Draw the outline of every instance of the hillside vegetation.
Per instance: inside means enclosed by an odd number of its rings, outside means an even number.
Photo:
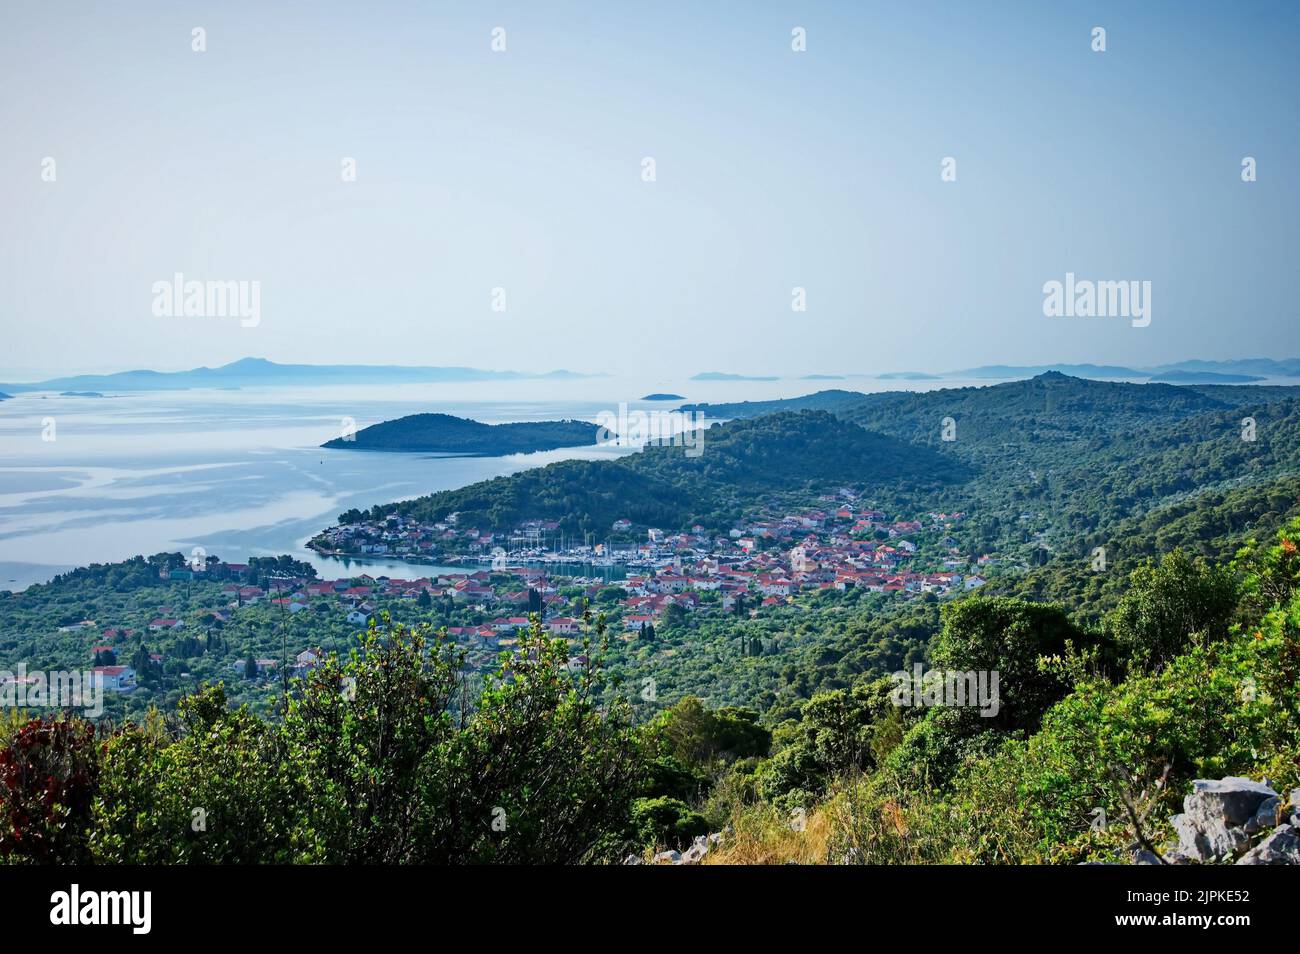
[[[527,519],[555,519],[567,532],[604,534],[619,518],[668,530],[686,529],[695,524],[723,531],[747,508],[763,496],[831,491],[841,486],[864,487],[892,495],[913,494],[970,477],[968,468],[929,449],[855,427],[824,412],[802,411],[715,426],[704,432],[702,453],[692,457],[686,446],[656,445],[614,461],[569,461],[370,510],[370,518],[395,513],[433,522],[455,512],[466,525],[505,530]]]
[[[426,413],[406,416],[366,427],[347,437],[336,438],[320,445],[327,448],[498,456],[596,444],[599,430],[596,425],[574,420],[488,424],[440,413]]]

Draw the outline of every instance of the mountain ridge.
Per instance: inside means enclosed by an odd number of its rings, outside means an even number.
[[[520,380],[567,380],[601,376],[558,369],[547,372],[496,371],[456,366],[344,365],[280,364],[263,358],[247,357],[213,368],[204,366],[173,372],[139,369],[103,374],[74,375],[27,383],[2,384],[0,389],[9,393],[54,390],[182,390],[191,388],[220,387],[460,382]]]

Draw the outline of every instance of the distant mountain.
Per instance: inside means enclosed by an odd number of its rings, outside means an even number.
[[[689,380],[698,381],[727,382],[741,382],[745,381],[760,382],[780,380],[777,376],[751,376],[722,372],[703,372],[694,376]]]
[[[382,451],[462,454],[480,456],[498,456],[596,444],[600,428],[595,424],[572,420],[537,422],[506,423],[493,425],[439,413],[427,413],[407,416],[373,425],[356,432],[351,439],[336,438],[320,446],[328,448]]]
[[[185,371],[169,372],[138,370],[99,375],[79,375],[36,382],[0,385],[12,392],[45,390],[68,391],[176,390],[194,388],[215,388],[447,382],[464,382],[539,379],[567,379],[589,377],[578,373],[562,370],[539,374],[510,371],[493,371],[461,367],[279,364],[260,358],[245,358],[217,368],[201,367]]]
[[[1156,367],[1150,370],[1160,374],[1171,371],[1181,371],[1226,374],[1254,375],[1268,377],[1300,377],[1300,359],[1277,360],[1266,358],[1253,358],[1216,361],[1194,359]]]
[[[1216,361],[1194,359],[1152,367],[1142,368],[1088,364],[1056,364],[1027,366],[1005,365],[989,365],[949,372],[931,377],[966,379],[1010,379],[1031,377],[1051,370],[1080,378],[1099,379],[1149,379],[1159,382],[1176,383],[1247,383],[1265,377],[1300,377],[1300,359],[1280,360],[1257,358]],[[926,379],[911,373],[892,373],[877,376],[883,379]],[[1193,378],[1182,376],[1184,372],[1190,374],[1227,376]]]
[[[1031,377],[1049,372],[1055,372],[1081,378],[1145,378],[1149,373],[1127,367],[1086,364],[1053,364],[1032,366],[989,365],[945,373],[942,377],[949,378],[984,379],[1007,379]]]
[[[1150,382],[1155,383],[1186,384],[1226,384],[1254,382],[1264,380],[1262,376],[1243,374],[1233,374],[1203,371],[1171,370],[1151,377]]]
[[[641,398],[642,401],[677,401],[684,400],[683,396],[677,394],[656,392],[646,395]]]

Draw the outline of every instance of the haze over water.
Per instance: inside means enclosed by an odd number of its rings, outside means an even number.
[[[561,381],[530,380],[380,387],[280,388],[105,393],[103,397],[67,397],[51,392],[20,394],[0,403],[0,438],[6,451],[0,462],[0,589],[19,589],[72,567],[164,551],[190,553],[195,547],[235,563],[253,556],[287,553],[314,563],[324,576],[344,575],[343,564],[305,550],[304,542],[348,508],[362,508],[456,487],[563,459],[615,457],[628,451],[612,447],[572,448],[536,454],[481,458],[321,449],[318,445],[340,435],[344,417],[354,418],[358,428],[409,414],[438,411],[490,423],[571,418],[593,421],[602,410],[617,413],[621,401],[633,408],[671,410],[679,403],[639,401],[650,392],[678,393],[690,401],[768,400],[832,388],[872,391],[987,385],[992,381],[884,381],[866,377],[812,381],[789,377],[773,381],[702,382],[668,378],[633,380],[604,377]],[[367,565],[368,573],[415,576],[428,569],[380,559]],[[55,441],[41,440],[46,418],[55,419]]]

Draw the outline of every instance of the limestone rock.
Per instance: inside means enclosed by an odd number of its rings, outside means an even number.
[[[1217,817],[1228,827],[1242,826],[1255,814],[1261,803],[1278,794],[1266,784],[1239,777],[1228,777],[1221,780],[1194,780],[1193,792],[1184,799],[1184,812],[1205,817]]]
[[[1178,836],[1177,852],[1194,860],[1206,862],[1236,855],[1248,847],[1252,830],[1247,828],[1270,798],[1276,805],[1277,795],[1268,785],[1240,777],[1230,777],[1220,780],[1194,780],[1192,793],[1184,798],[1184,812],[1170,819]]]
[[[1300,833],[1290,825],[1280,825],[1259,844],[1240,859],[1236,864],[1249,865],[1291,865],[1300,864]]]
[[[682,856],[681,864],[699,864],[708,853],[709,847],[706,836],[700,836],[695,839],[693,844]]]
[[[1259,832],[1271,829],[1278,825],[1281,820],[1279,816],[1281,809],[1281,799],[1277,796],[1271,796],[1262,802],[1254,815],[1242,826],[1247,833],[1253,835]]]

